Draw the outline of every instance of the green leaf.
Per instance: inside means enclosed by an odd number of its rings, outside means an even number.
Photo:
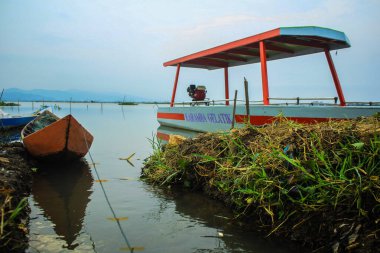
[[[357,143],[353,143],[352,146],[353,146],[357,149],[359,149],[363,148],[364,144],[363,142],[359,142]]]

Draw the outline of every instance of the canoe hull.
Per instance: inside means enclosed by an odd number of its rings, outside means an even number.
[[[47,160],[71,160],[78,159],[86,155],[93,141],[93,136],[71,115],[67,115],[67,116],[47,126],[40,130],[28,135],[23,138],[24,145],[28,152],[35,158]]]
[[[35,116],[27,116],[23,117],[19,116],[21,117],[0,118],[0,129],[9,129],[13,128],[22,127],[24,126],[37,117]]]

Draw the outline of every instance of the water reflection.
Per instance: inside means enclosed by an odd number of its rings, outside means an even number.
[[[71,250],[77,247],[79,243],[74,243],[82,228],[87,206],[89,202],[92,191],[93,179],[88,165],[83,159],[66,165],[52,164],[49,165],[45,164],[38,165],[38,171],[35,175],[32,190],[35,202],[43,211],[43,215],[54,224],[54,230],[67,244],[67,248]]]
[[[166,142],[169,140],[169,136],[172,135],[178,135],[183,136],[187,138],[196,136],[200,132],[191,131],[183,129],[181,129],[165,126],[159,126],[157,129],[157,138],[161,141]]]
[[[182,217],[193,221],[193,224],[188,224],[187,227],[203,225],[202,226],[210,228],[214,228],[214,231],[203,234],[201,237],[210,239],[207,247],[197,246],[193,252],[253,252],[258,253],[271,252],[275,253],[302,252],[308,252],[310,251],[298,245],[287,242],[285,243],[272,238],[268,239],[262,234],[246,229],[239,220],[235,219],[232,211],[219,201],[210,198],[200,193],[184,191],[179,189],[172,190],[153,187],[146,185],[146,190],[152,192],[160,201],[159,209],[155,210],[155,214],[149,217],[159,221],[166,208],[169,208],[171,202],[174,202],[175,210]]]

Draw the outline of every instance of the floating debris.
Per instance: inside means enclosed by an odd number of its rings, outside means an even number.
[[[134,153],[129,156],[125,158],[119,158],[119,160],[123,160],[128,162],[132,167],[135,167],[134,164],[129,160],[136,154]]]
[[[119,158],[119,160],[127,160],[128,161],[136,154],[134,153],[129,156],[125,158]]]
[[[126,177],[121,177],[123,178],[118,178],[119,180],[132,181],[139,181],[139,179],[138,178]]]
[[[126,247],[120,248],[120,251],[127,251],[131,252],[142,251],[146,250],[144,249],[146,248],[139,246],[135,247]]]
[[[110,180],[105,179],[101,179],[99,180],[95,180],[95,182],[104,183],[102,182],[107,182]]]
[[[128,220],[128,217],[109,217],[106,219],[113,221],[123,221]]]

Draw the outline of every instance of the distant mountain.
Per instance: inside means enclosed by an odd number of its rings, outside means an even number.
[[[115,92],[96,92],[80,90],[48,90],[42,89],[24,90],[15,88],[5,89],[2,99],[4,101],[69,101],[85,101],[108,102],[120,102],[124,100],[129,102],[144,102],[148,101],[148,99]]]

